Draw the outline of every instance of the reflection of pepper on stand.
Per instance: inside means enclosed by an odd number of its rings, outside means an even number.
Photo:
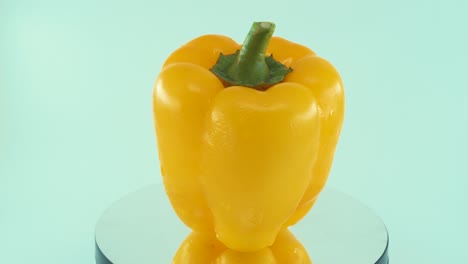
[[[242,252],[231,250],[227,248],[213,236],[202,233],[192,232],[183,242],[176,253],[172,263],[175,264],[212,264],[210,263],[222,264],[308,264],[312,263],[306,249],[303,246],[288,229],[282,229],[278,234],[276,239],[272,246],[263,249],[255,252]]]
[[[306,47],[272,35],[274,30],[274,24],[265,22],[254,23],[242,47],[226,36],[207,35],[194,39],[175,51],[166,61],[156,81],[153,98],[153,105],[160,163],[166,192],[178,217],[195,232],[191,236],[200,233],[217,238],[222,245],[234,251],[245,252],[256,252],[281,242],[276,240],[287,232],[286,228],[298,222],[309,211],[326,182],[331,166],[342,125],[344,113],[344,90],[339,74],[331,64]]]

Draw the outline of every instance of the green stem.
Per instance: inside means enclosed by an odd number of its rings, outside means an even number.
[[[222,80],[226,87],[236,85],[250,87],[259,90],[265,90],[274,85],[282,81],[285,77],[292,69],[275,60],[272,55],[266,57],[266,51],[275,28],[275,24],[268,22],[254,22],[242,46],[241,50],[233,54],[226,55],[220,54],[219,58],[216,64],[210,69],[218,78]]]
[[[267,80],[269,77],[270,70],[265,60],[265,55],[267,47],[275,29],[275,24],[268,22],[254,22],[239,52],[233,65],[228,68],[228,74],[231,78],[241,80],[247,83],[261,83]]]

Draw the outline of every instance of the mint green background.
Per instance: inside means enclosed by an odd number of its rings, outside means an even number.
[[[347,94],[346,118],[329,184],[347,192],[369,205],[383,218],[391,234],[391,263],[462,263],[466,260],[468,215],[467,211],[468,85],[468,2],[464,0],[392,1],[291,1],[281,5],[278,1],[222,1],[208,0],[140,1],[50,1],[0,0],[0,263],[93,263],[93,227],[100,214],[110,203],[129,192],[160,180],[151,110],[151,92],[154,80],[164,60],[176,47],[201,34],[212,33],[226,34],[241,42],[252,21],[271,20],[277,23],[276,34],[311,47],[334,64],[342,74]]]

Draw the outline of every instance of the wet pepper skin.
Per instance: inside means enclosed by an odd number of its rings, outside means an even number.
[[[205,35],[192,40],[172,53],[166,61],[155,83],[153,98],[153,110],[161,170],[166,192],[177,215],[186,225],[196,232],[213,234],[229,249],[244,252],[258,251],[273,245],[278,234],[304,217],[314,204],[328,177],[342,126],[344,114],[344,90],[339,74],[331,64],[304,46],[276,37],[271,39],[267,50],[276,60],[293,69],[283,81],[263,91],[240,86],[225,86],[210,70],[216,63],[220,53],[233,54],[241,46],[228,37],[219,35]]]

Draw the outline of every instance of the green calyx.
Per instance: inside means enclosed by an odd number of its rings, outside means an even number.
[[[275,24],[268,22],[254,22],[251,29],[244,42],[241,49],[237,51],[233,54],[227,55],[220,54],[217,62],[210,70],[228,86],[232,86],[236,85],[250,87],[259,90],[265,90],[269,87],[282,81],[288,73],[292,71],[291,67],[287,67],[274,59],[273,55],[265,56],[266,50],[275,28]]]

